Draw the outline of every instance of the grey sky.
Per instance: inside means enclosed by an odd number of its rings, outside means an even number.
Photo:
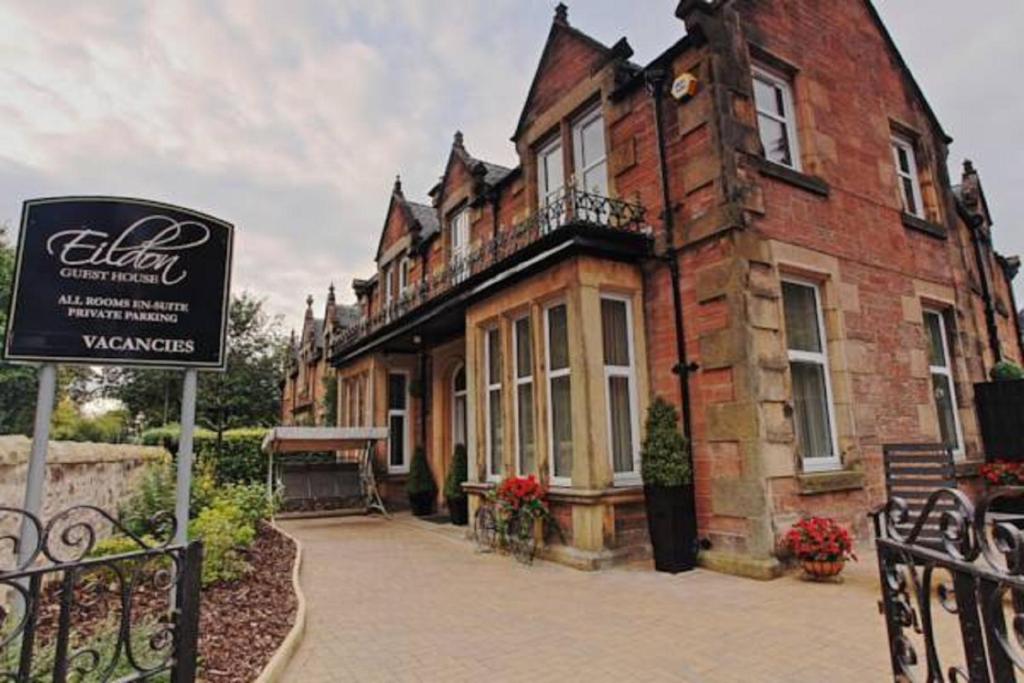
[[[448,0],[245,2],[121,2],[85,3],[0,0],[0,219],[16,224],[23,198],[61,194],[117,194],[164,200],[210,212],[238,225],[234,286],[266,296],[272,311],[297,324],[306,293],[314,293],[319,312],[328,282],[334,281],[347,302],[351,277],[368,275],[394,175],[400,171],[407,195],[422,199],[442,170],[453,131],[460,128],[473,155],[504,164],[516,161],[509,138],[550,24],[553,0]],[[1024,168],[1016,158],[1023,145],[1024,91],[1008,78],[1024,64],[1024,4],[1016,0],[981,0],[966,14],[962,0],[878,0],[879,9],[954,143],[950,161],[954,178],[966,156],[978,165],[996,221],[997,248],[1005,254],[1024,252],[1024,207],[1013,204],[1014,188],[1024,187]],[[683,34],[671,0],[570,2],[570,22],[609,44],[625,34],[643,64]],[[848,87],[871,87],[869,77]],[[1018,283],[1018,300],[1024,304],[1024,286]]]

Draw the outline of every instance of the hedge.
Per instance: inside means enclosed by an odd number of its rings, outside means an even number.
[[[214,474],[219,484],[234,483],[252,483],[265,481],[267,462],[261,450],[262,442],[268,430],[263,427],[226,430],[223,434],[220,452],[218,455],[216,432],[205,429],[197,428],[194,433],[194,451],[198,460],[209,461],[213,463]],[[141,436],[142,443],[146,445],[161,445],[176,456],[180,434],[180,425],[170,424],[159,428],[155,428],[144,431]]]

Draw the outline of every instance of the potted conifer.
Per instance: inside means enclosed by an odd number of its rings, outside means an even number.
[[[433,512],[433,505],[437,490],[436,484],[426,459],[423,447],[416,447],[406,482],[406,490],[412,512],[415,516],[427,516]]]
[[[649,408],[646,423],[646,433],[641,453],[646,510],[650,537],[654,553],[655,568],[659,571],[676,573],[693,569],[696,565],[698,543],[696,521],[693,517],[694,495],[690,462],[687,456],[688,444],[678,428],[679,417],[676,408],[658,396]]]
[[[468,524],[468,501],[466,493],[462,488],[462,483],[468,479],[468,465],[466,447],[462,444],[457,444],[454,450],[452,464],[445,481],[444,493],[452,524],[463,526]]]

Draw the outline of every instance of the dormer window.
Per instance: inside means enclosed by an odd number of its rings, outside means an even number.
[[[919,174],[914,145],[910,139],[900,136],[893,136],[891,142],[903,211],[918,218],[925,219],[925,214],[922,199]]]
[[[603,118],[600,108],[596,108],[577,120],[573,125],[573,139],[576,185],[583,191],[603,196],[607,196],[608,184],[606,150]]]
[[[754,96],[760,137],[766,160],[800,171],[800,159],[797,136],[797,129],[791,81],[761,67],[754,67],[753,74]]]
[[[468,208],[462,207],[450,218],[448,228],[451,251],[450,252],[450,265],[453,275],[453,283],[462,282],[468,275],[468,260],[470,237],[470,225]]]
[[[411,260],[407,257],[403,257],[400,262],[399,269],[399,294],[404,296],[409,288],[411,280]]]

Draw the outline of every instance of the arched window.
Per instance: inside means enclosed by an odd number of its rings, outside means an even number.
[[[452,412],[452,436],[453,446],[459,444],[466,445],[467,441],[467,391],[465,366],[460,364],[453,375],[452,386],[453,391]]]

